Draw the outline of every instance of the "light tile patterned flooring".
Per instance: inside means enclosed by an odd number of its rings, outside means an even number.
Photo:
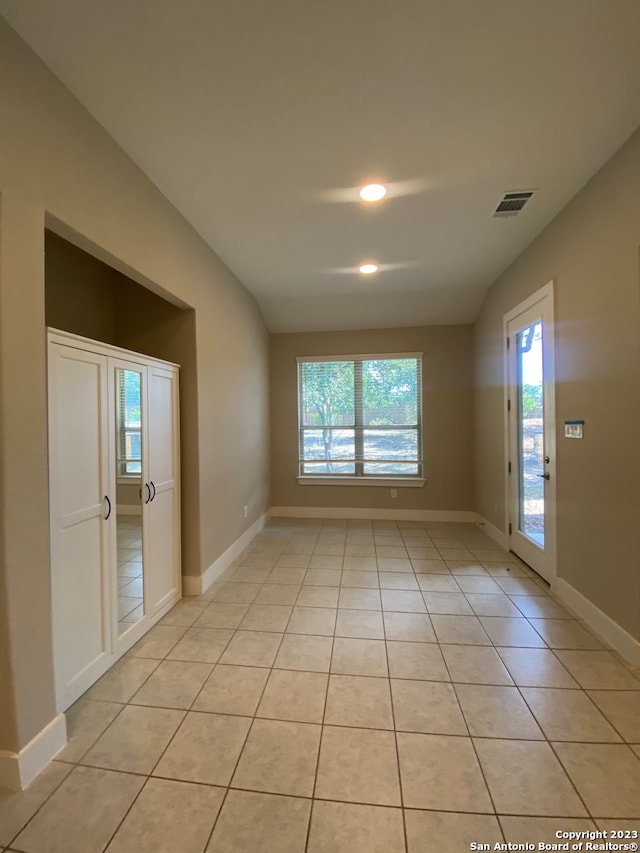
[[[471,843],[557,841],[556,830],[640,829],[640,680],[549,594],[547,586],[514,557],[499,550],[475,525],[285,520],[272,523],[205,596],[183,600],[68,711],[69,745],[24,793],[0,798],[0,845],[30,853],[204,853],[403,853],[463,853]]]
[[[143,616],[143,575],[142,552],[142,521],[140,516],[118,515],[117,520],[118,599],[118,628],[120,635]]]

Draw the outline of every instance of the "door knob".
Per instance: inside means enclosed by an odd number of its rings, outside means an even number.
[[[538,474],[537,476],[546,480],[549,480],[550,478],[550,474],[547,472],[546,472],[542,474]]]

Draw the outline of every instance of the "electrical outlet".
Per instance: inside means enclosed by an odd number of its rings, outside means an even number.
[[[244,518],[247,518],[248,516],[248,506],[245,505],[243,508],[243,514]]]
[[[390,496],[392,499],[396,499],[397,497],[397,490],[395,489],[391,489],[390,492]]]

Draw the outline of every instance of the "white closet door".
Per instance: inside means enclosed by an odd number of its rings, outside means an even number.
[[[148,395],[146,424],[147,436],[147,475],[149,479],[150,498],[144,509],[144,529],[145,613],[151,615],[180,594],[180,557],[179,454],[178,383],[178,370],[149,365],[148,370],[147,391]]]
[[[52,343],[49,352],[49,431],[53,636],[57,701],[60,706],[67,706],[69,697],[79,695],[95,678],[110,650],[109,601],[109,568],[110,564],[109,527],[112,518],[104,521],[109,512],[108,494],[109,470],[108,461],[107,360],[104,356]]]

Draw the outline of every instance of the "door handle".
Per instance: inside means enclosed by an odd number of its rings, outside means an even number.
[[[149,503],[151,499],[151,491],[148,483],[145,483],[144,485],[147,492],[147,496],[145,500],[145,504]]]
[[[109,519],[110,515],[111,515],[112,507],[109,497],[105,495],[104,499],[107,503],[108,507],[108,511],[105,517],[104,518],[105,521]]]
[[[153,488],[153,494],[151,498],[151,502],[152,501],[155,499],[156,493],[156,488],[154,483],[152,482],[154,481],[150,481],[150,483]]]
[[[547,472],[546,472],[542,474],[538,474],[537,476],[546,480],[550,480],[550,474]]]

